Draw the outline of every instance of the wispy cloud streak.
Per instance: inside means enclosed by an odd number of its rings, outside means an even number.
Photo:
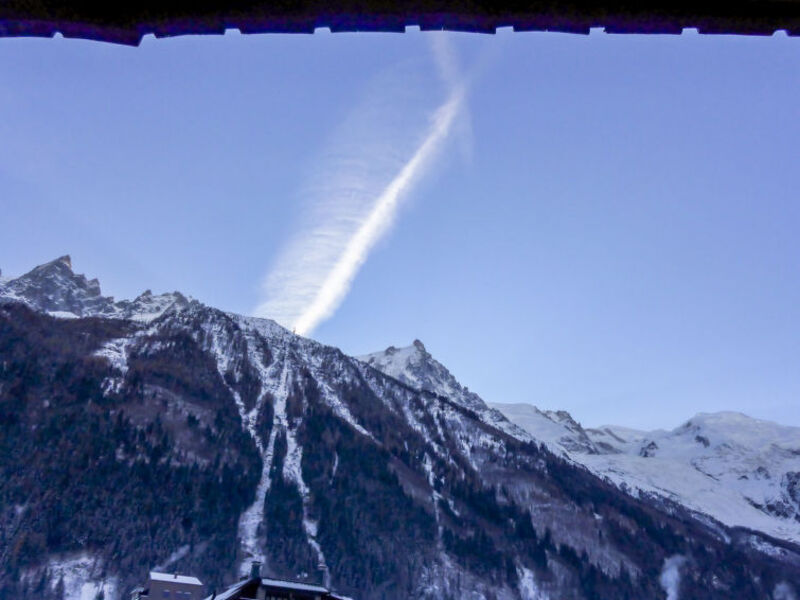
[[[462,92],[457,92],[438,110],[430,131],[423,142],[415,153],[377,199],[373,208],[348,242],[341,256],[323,282],[316,297],[294,324],[298,334],[308,334],[321,322],[333,314],[347,294],[358,271],[366,260],[370,251],[391,225],[396,215],[398,205],[404,194],[408,193],[425,167],[429,165],[436,151],[451,128],[461,102]]]
[[[310,191],[312,203],[310,223],[295,235],[266,278],[264,285],[265,301],[256,308],[255,315],[271,318],[303,335],[309,335],[322,322],[333,314],[347,295],[358,272],[379,240],[387,233],[397,216],[399,207],[425,172],[430,169],[463,109],[466,85],[459,82],[454,54],[443,37],[434,38],[434,53],[439,68],[449,88],[448,96],[435,112],[418,142],[409,149],[403,134],[397,131],[387,138],[381,128],[363,127],[364,121],[387,113],[384,99],[360,111],[356,127],[369,132],[366,139],[362,136],[357,143],[344,144],[333,153],[321,182]],[[402,105],[394,98],[391,108],[402,110]]]

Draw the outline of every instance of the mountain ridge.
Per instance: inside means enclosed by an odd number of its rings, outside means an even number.
[[[626,486],[638,493],[657,493],[681,503],[689,508],[713,517],[728,525],[749,527],[794,543],[800,542],[800,508],[797,482],[800,476],[800,428],[784,426],[729,411],[698,414],[672,430],[643,431],[612,426],[581,429],[583,439],[590,440],[591,448],[582,447],[573,441],[573,433],[556,427],[549,430],[539,422],[548,415],[529,405],[495,405],[493,405],[552,448],[560,448],[574,460],[619,486]]]
[[[269,574],[311,580],[321,564],[332,586],[360,598],[655,598],[665,594],[660,575],[673,567],[688,598],[702,590],[708,598],[767,597],[783,586],[800,586],[800,548],[695,516],[668,499],[630,496],[573,461],[558,457],[458,384],[416,388],[336,349],[292,334],[272,321],[226,313],[189,299],[172,298],[164,309],[99,299],[94,287],[57,261],[48,269],[1,284],[0,296],[0,415],[6,436],[0,441],[0,592],[24,599],[66,599],[99,592],[117,600],[155,563],[197,574],[216,589],[238,574],[249,559],[262,559]],[[415,375],[446,376],[420,344],[411,346],[427,361]]]
[[[530,439],[546,443],[549,448],[586,467],[624,489],[630,488],[636,493],[657,493],[732,526],[749,527],[790,542],[800,544],[800,428],[783,426],[730,411],[699,413],[674,430],[642,431],[610,425],[585,429],[566,411],[543,411],[529,404],[485,404],[481,398],[460,384],[444,366],[434,359],[418,339],[410,345],[399,348],[392,346],[383,351],[359,356],[360,360],[413,387],[466,399],[465,405],[474,407],[483,405],[497,410],[527,433]],[[712,464],[712,457],[692,453],[692,446],[697,444],[705,449],[713,444],[706,438],[708,425],[717,425],[715,436],[725,438],[716,444],[732,444],[738,447],[738,462],[729,456],[726,462],[729,471],[716,464],[714,473],[709,473],[699,463]],[[673,456],[659,459],[658,445],[691,428],[693,432],[684,459]],[[737,477],[725,486],[718,482],[724,476]],[[716,486],[708,494],[703,490],[710,485]],[[655,458],[648,463],[637,458]],[[755,486],[741,483],[759,481]],[[505,428],[511,434],[515,434],[514,428]]]
[[[62,318],[74,318],[84,316],[130,319],[148,322],[157,318],[172,306],[184,307],[192,301],[178,292],[155,295],[148,289],[133,300],[116,301],[110,296],[103,296],[98,279],[87,279],[85,275],[73,273],[71,256],[65,255],[36,267],[24,275],[14,278],[0,279],[0,294],[7,300],[14,300],[22,302],[35,309]]]

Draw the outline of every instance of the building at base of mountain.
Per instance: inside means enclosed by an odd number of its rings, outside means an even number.
[[[135,588],[131,595],[131,600],[202,600],[205,588],[201,581],[195,577],[191,576],[150,571],[148,586]]]
[[[206,600],[353,600],[349,598],[335,593],[323,586],[314,584],[269,578],[260,576],[260,563],[254,562],[252,566],[249,578],[241,581],[220,593],[210,595]]]

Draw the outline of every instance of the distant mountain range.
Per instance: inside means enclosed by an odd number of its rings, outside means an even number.
[[[672,431],[642,431],[612,426],[583,429],[566,411],[546,412],[525,404],[494,404],[493,406],[555,452],[559,452],[632,494],[658,494],[730,526],[748,527],[791,542],[800,543],[800,428],[783,426],[732,412],[700,413]]]
[[[462,385],[418,343],[357,358],[293,334],[271,321],[222,312],[179,294],[143,294],[129,302],[103,296],[98,282],[73,273],[69,257],[62,257],[15,279],[0,280],[0,598],[120,599],[153,568],[193,573],[217,591],[243,573],[251,559],[262,560],[267,575],[328,583],[355,598],[551,599],[592,598],[789,598],[800,586],[796,431],[730,414],[700,415],[673,432],[642,433],[616,428],[584,429],[565,413],[546,413],[529,406],[489,406]]]

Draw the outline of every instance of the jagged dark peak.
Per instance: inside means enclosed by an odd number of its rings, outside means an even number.
[[[65,255],[38,266],[18,278],[7,281],[2,291],[3,298],[25,302],[34,309],[58,314],[63,316],[72,315],[79,317],[102,313],[108,310],[114,303],[113,298],[102,296],[99,281],[95,279],[88,280],[83,274],[73,273],[71,256]]]
[[[155,295],[148,289],[134,300],[124,300],[117,302],[110,296],[103,296],[99,282],[97,278],[88,279],[84,274],[76,274],[72,268],[72,261],[70,255],[65,255],[38,266],[18,278],[5,280],[0,291],[0,300],[23,302],[35,310],[46,312],[57,317],[87,317],[94,316],[131,319],[141,321],[150,321],[172,308],[179,310],[189,305],[190,301],[183,294],[176,292],[169,294]]]
[[[200,304],[196,301],[192,301],[178,291],[156,295],[148,289],[132,301],[128,300],[120,301],[114,304],[115,314],[109,316],[147,322],[159,317],[168,312],[182,311],[193,303]]]
[[[36,266],[27,273],[21,276],[19,279],[31,276],[35,274],[39,276],[58,273],[66,275],[78,276],[80,276],[73,273],[71,255],[64,255],[55,259]]]
[[[72,261],[70,255],[64,255],[55,259],[42,264],[38,265],[21,277],[28,276],[34,274],[66,273],[73,274],[72,267]]]
[[[40,271],[54,268],[58,268],[65,267],[72,272],[72,265],[71,256],[67,254],[59,257],[46,263],[37,266],[31,271]]]

